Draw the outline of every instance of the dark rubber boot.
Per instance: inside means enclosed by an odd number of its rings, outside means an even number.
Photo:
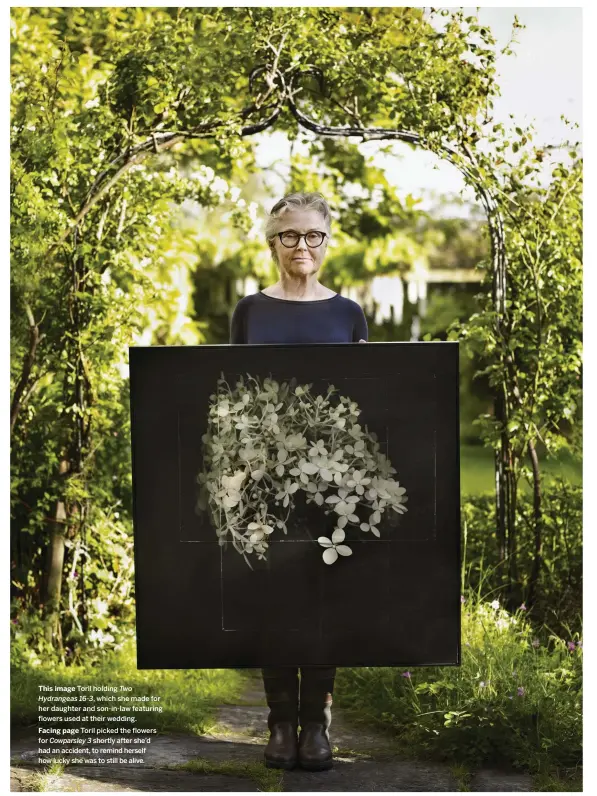
[[[329,729],[331,722],[331,710],[336,668],[327,666],[301,667],[300,699],[299,714],[300,732],[298,746],[298,758],[300,766],[304,769],[312,771],[328,770],[333,767],[332,751],[329,738]]]
[[[297,740],[299,685],[297,667],[274,667],[261,669],[267,701],[270,711],[268,718],[268,727],[270,731],[270,738],[264,752],[265,767],[291,770],[296,766],[298,754],[298,744]]]

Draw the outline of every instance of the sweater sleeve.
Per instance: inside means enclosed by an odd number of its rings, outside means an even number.
[[[355,303],[357,308],[355,312],[355,320],[353,328],[353,342],[358,342],[361,338],[368,342],[368,328],[366,318],[360,305]]]
[[[246,344],[246,329],[245,325],[246,313],[246,305],[240,302],[239,302],[234,309],[231,320],[230,329],[230,344]]]

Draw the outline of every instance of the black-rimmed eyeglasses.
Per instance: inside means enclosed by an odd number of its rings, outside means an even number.
[[[304,238],[307,246],[313,248],[320,247],[328,233],[312,230],[302,235],[294,231],[285,231],[277,234],[282,245],[288,248],[293,248],[298,245],[301,238]]]

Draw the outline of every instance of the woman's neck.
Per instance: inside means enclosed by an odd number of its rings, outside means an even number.
[[[305,280],[297,280],[281,278],[278,282],[266,289],[266,294],[275,298],[279,298],[289,300],[305,301],[322,299],[330,297],[333,293],[322,285],[315,279],[311,281]]]

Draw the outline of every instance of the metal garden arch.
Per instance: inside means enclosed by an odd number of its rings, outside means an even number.
[[[321,136],[336,137],[360,137],[362,141],[381,140],[400,140],[429,149],[422,137],[415,132],[377,127],[334,127],[323,125],[305,115],[297,106],[296,97],[301,90],[300,82],[307,75],[316,79],[321,97],[325,92],[324,75],[319,68],[312,66],[295,66],[283,72],[276,64],[264,64],[254,67],[249,76],[249,88],[254,91],[257,78],[263,77],[268,89],[239,113],[240,119],[247,122],[265,108],[270,113],[264,119],[241,127],[238,133],[243,137],[256,134],[273,126],[284,107],[288,108],[299,125]],[[507,266],[503,221],[496,200],[477,176],[474,152],[466,145],[461,153],[442,143],[437,154],[455,165],[480,199],[487,217],[491,247],[492,298],[495,315],[495,329],[498,339],[503,339],[507,318],[506,306]],[[89,211],[132,166],[149,156],[168,150],[178,143],[195,138],[219,138],[223,124],[219,119],[192,127],[188,130],[154,132],[143,142],[127,149],[115,157],[98,176],[89,190],[82,208],[68,227],[50,248],[49,254],[55,251],[77,227]],[[495,487],[497,530],[502,559],[507,539],[514,530],[514,504],[508,476],[511,451],[507,433],[503,431],[495,459]],[[497,391],[494,397],[495,416],[504,429],[507,419],[507,403],[504,391]],[[506,362],[511,367],[512,361],[506,352]]]

